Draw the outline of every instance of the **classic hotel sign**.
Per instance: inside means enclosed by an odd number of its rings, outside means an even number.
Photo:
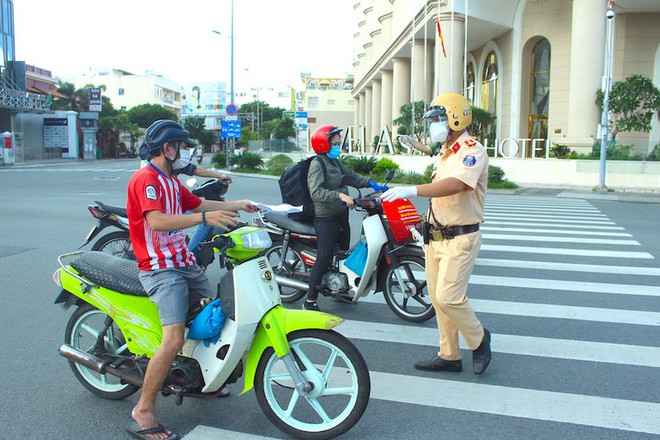
[[[515,138],[506,138],[502,139],[497,139],[490,145],[487,139],[483,143],[487,151],[493,151],[493,157],[499,157],[507,159],[520,158],[549,158],[550,148],[550,143],[548,139]],[[399,147],[399,153],[396,152],[392,138],[387,127],[385,125],[381,131],[378,144],[374,145],[372,154],[376,155],[387,154],[391,155],[400,154],[408,156],[421,153],[411,147],[401,144]],[[363,127],[349,127],[346,131],[342,145],[347,146],[346,152],[349,154],[353,153],[366,154],[365,143],[360,140],[365,137],[362,135],[355,136],[353,128],[357,128],[359,132]]]

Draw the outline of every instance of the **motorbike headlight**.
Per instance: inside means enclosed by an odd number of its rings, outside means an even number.
[[[244,234],[241,236],[243,243],[244,248],[249,249],[266,249],[272,246],[272,241],[267,231],[263,229],[258,230]]]

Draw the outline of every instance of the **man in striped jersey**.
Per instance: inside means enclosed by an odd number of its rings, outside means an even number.
[[[259,209],[246,200],[229,202],[202,200],[188,191],[175,176],[176,163],[180,156],[180,149],[195,146],[187,131],[179,124],[170,120],[158,120],[147,129],[144,142],[140,147],[140,156],[149,158],[149,163],[135,173],[129,181],[127,210],[131,240],[140,271],[140,281],[152,301],[157,305],[162,327],[162,343],[150,361],[145,375],[141,398],[131,413],[135,423],[128,427],[129,433],[140,438],[167,439],[178,438],[173,433],[162,426],[155,414],[156,397],[168,373],[171,364],[184,343],[184,324],[189,304],[214,295],[206,275],[196,263],[195,257],[187,246],[182,230],[200,224],[220,227],[225,230],[237,224],[237,211],[255,212]],[[183,215],[188,210],[195,212],[189,215]]]

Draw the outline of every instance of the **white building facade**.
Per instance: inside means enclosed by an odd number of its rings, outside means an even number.
[[[445,92],[463,93],[475,106],[487,110],[496,117],[485,140],[492,145],[507,139],[515,140],[521,157],[529,157],[534,139],[546,145],[564,144],[583,152],[590,150],[599,137],[600,109],[596,102],[596,93],[601,88],[606,56],[607,0],[357,0],[354,4],[356,22],[355,47],[354,122],[366,128],[366,139],[373,139],[386,125],[390,131],[402,105],[423,100],[427,106],[435,96]],[[634,73],[651,78],[657,88],[660,84],[660,0],[618,0],[616,4],[613,81],[623,80]],[[651,133],[620,133],[616,139],[621,144],[634,144],[637,152],[647,153],[660,143],[660,126],[656,113]]]
[[[183,86],[173,81],[149,71],[142,74],[134,74],[117,68],[97,68],[81,74],[69,75],[64,75],[60,77],[63,81],[72,82],[77,88],[81,88],[88,84],[92,84],[96,86],[104,85],[107,89],[102,93],[109,98],[116,110],[128,110],[138,105],[145,104],[159,104],[177,114],[181,114],[182,96],[184,92]]]

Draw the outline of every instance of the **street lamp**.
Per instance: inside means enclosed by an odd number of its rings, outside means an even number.
[[[610,128],[609,123],[609,99],[612,83],[614,52],[614,45],[615,5],[615,1],[609,1],[606,16],[608,25],[606,43],[604,70],[602,86],[604,95],[603,100],[603,109],[601,117],[601,142],[600,159],[599,182],[598,189],[602,191],[607,189],[605,185],[606,165],[606,155]]]
[[[230,67],[231,65],[230,76],[230,89],[231,93],[230,98],[230,104],[235,105],[234,74],[234,8],[234,0],[231,0],[231,33],[230,37],[231,45],[230,53],[231,58]],[[229,147],[226,150],[226,168],[229,169]],[[224,36],[226,36],[220,32],[216,30],[212,30],[213,33]],[[232,138],[232,146],[234,146],[235,138]]]

